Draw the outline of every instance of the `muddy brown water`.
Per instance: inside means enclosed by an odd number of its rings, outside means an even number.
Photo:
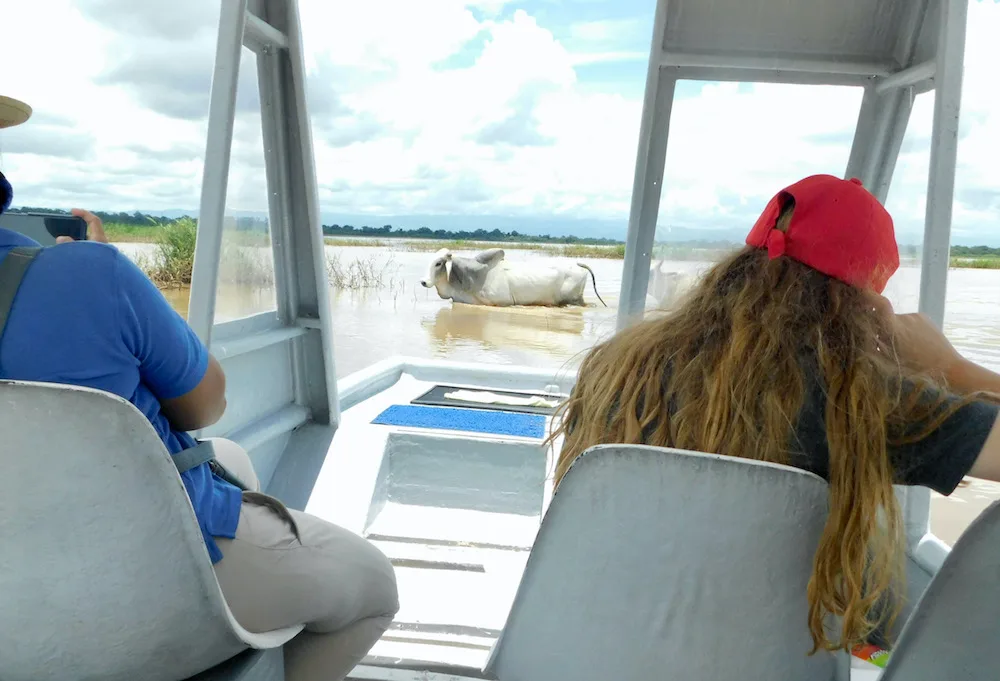
[[[600,306],[589,284],[586,292],[587,308],[493,308],[455,304],[440,299],[433,290],[424,289],[418,282],[426,275],[433,253],[406,251],[405,246],[381,248],[352,247],[339,249],[329,246],[327,256],[339,258],[342,271],[348,271],[353,263],[362,263],[362,269],[382,279],[380,287],[364,290],[330,290],[334,326],[337,374],[342,377],[391,356],[399,355],[538,367],[573,367],[589,347],[613,334],[622,270],[622,260],[583,259],[595,272],[599,292],[610,307]],[[946,330],[957,347],[969,358],[1000,371],[1000,270],[955,269],[949,273]],[[932,495],[932,530],[951,544],[974,517],[1000,495],[1000,485],[974,479],[947,498]],[[274,290],[220,283],[216,313],[217,321],[227,321],[275,308]],[[916,311],[919,289],[919,268],[903,267],[892,280],[886,292],[899,312]],[[189,291],[177,288],[163,293],[181,314],[186,316]],[[508,260],[528,261],[552,257],[543,253],[507,249]],[[672,270],[696,273],[711,265],[706,262],[671,262]],[[151,251],[149,245],[124,243],[119,247],[129,255]],[[266,267],[269,257],[265,250],[258,253]]]

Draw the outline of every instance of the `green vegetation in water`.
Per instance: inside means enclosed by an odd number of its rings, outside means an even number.
[[[390,246],[389,242],[380,239],[368,238],[340,238],[326,237],[324,241],[326,245],[341,247],[356,247],[383,248]]]
[[[1000,269],[1000,256],[984,257],[974,258],[955,256],[950,257],[950,268],[957,268],[984,269]]]
[[[156,247],[153,255],[139,254],[136,258],[136,263],[159,288],[179,288],[191,284],[198,224],[193,219],[184,218],[165,225],[158,226],[154,243]],[[219,282],[258,288],[274,286],[274,273],[267,241],[254,240],[250,242],[237,233],[234,240],[228,232],[224,236],[219,272]],[[116,241],[109,233],[109,240]]]
[[[1000,248],[994,248],[986,246],[953,246],[950,250],[950,268],[995,269],[1000,269]]]
[[[197,223],[193,218],[182,218],[162,223],[143,226],[119,223],[104,223],[104,230],[110,242],[114,243],[159,243],[162,231],[181,223]],[[240,246],[270,246],[269,232],[238,231],[230,229],[225,229],[225,237],[227,241]]]
[[[397,268],[394,261],[391,257],[386,261],[381,261],[373,256],[365,258],[356,258],[346,262],[342,260],[340,254],[335,253],[327,257],[327,272],[330,283],[333,288],[346,291],[379,290],[388,289],[393,292],[402,292],[405,283],[396,276]]]
[[[574,244],[563,246],[557,250],[558,255],[571,258],[584,259],[624,259],[625,255],[625,243],[608,246],[599,246],[580,244]]]
[[[160,226],[156,231],[156,248],[152,256],[140,253],[136,258],[136,263],[156,285],[163,288],[190,285],[193,266],[197,230],[195,220],[187,219]],[[118,241],[112,235],[114,231],[108,231],[108,236],[111,241]]]
[[[156,231],[155,251],[150,255],[140,253],[136,258],[137,264],[159,288],[180,288],[191,284],[197,231],[195,220],[183,219],[159,227]],[[275,286],[275,279],[268,240],[249,239],[239,233],[233,234],[227,231],[224,235],[219,272],[219,282],[253,288],[267,288]],[[355,291],[388,289],[393,292],[401,292],[404,287],[403,282],[395,276],[393,259],[383,262],[373,256],[344,262],[337,253],[327,257],[327,270],[331,284],[335,289]]]
[[[114,243],[145,243],[156,242],[158,233],[163,227],[163,225],[148,225],[142,226],[119,223],[104,223],[104,230],[109,240]]]

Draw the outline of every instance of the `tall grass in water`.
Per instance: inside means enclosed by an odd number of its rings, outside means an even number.
[[[198,224],[192,219],[186,218],[170,224],[157,226],[154,253],[136,255],[136,263],[156,285],[162,288],[181,288],[191,284]],[[270,246],[267,239],[258,235],[251,238],[239,233],[231,234],[227,232],[224,239],[219,271],[219,282],[236,286],[260,289],[271,288],[276,284]],[[395,274],[398,269],[392,257],[384,261],[374,256],[342,261],[339,252],[326,257],[327,272],[331,286],[339,290],[354,291],[388,290],[393,295],[399,295],[405,287],[404,281]]]
[[[344,237],[325,237],[324,240],[325,245],[339,247],[358,247],[381,248],[389,247],[390,243],[385,240],[375,238],[363,237],[358,238]]]
[[[137,225],[118,223],[104,223],[104,230],[109,240],[113,243],[155,243],[160,227],[157,223],[151,223],[147,225]]]
[[[137,264],[158,287],[165,288],[180,288],[191,284],[197,231],[197,224],[193,219],[185,218],[172,223],[158,226],[156,230],[155,249],[152,255],[139,254],[136,259]],[[224,242],[220,261],[219,282],[258,288],[274,286],[274,274],[269,247],[244,245],[245,239],[236,239],[237,243]]]
[[[950,268],[957,268],[988,269],[1000,269],[1000,257],[995,256],[979,257],[970,257],[954,256],[950,258]]]
[[[561,247],[561,250],[554,248],[552,250],[555,254],[570,258],[583,259],[624,259],[625,255],[625,244],[617,244],[609,246],[587,245],[568,245]]]
[[[275,284],[275,277],[270,246],[246,246],[229,243],[224,245],[220,263],[219,278],[220,282],[243,287],[260,288],[272,288]]]
[[[345,263],[338,252],[327,256],[327,272],[330,284],[336,289],[350,291],[377,290],[388,289],[393,292],[396,288],[402,289],[403,283],[395,274],[393,257],[381,263],[374,255],[367,258],[357,258]]]
[[[186,218],[170,224],[159,226],[156,232],[155,249],[153,255],[139,254],[136,259],[136,263],[157,286],[164,288],[177,288],[191,284],[196,238],[196,225],[193,219]]]

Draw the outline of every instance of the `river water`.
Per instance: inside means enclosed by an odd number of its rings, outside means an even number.
[[[589,304],[584,308],[491,308],[450,303],[418,283],[426,274],[434,254],[409,250],[404,247],[327,247],[328,258],[339,261],[339,269],[349,280],[352,268],[379,285],[370,289],[331,290],[337,373],[342,377],[393,355],[544,367],[572,367],[589,347],[613,334],[622,270],[622,260],[590,259],[580,260],[594,269],[599,293],[609,307],[601,306],[589,285],[584,295]],[[948,277],[946,331],[950,339],[969,358],[1000,371],[1000,270],[952,269]],[[932,521],[934,532],[950,543],[991,500],[1000,498],[1000,486],[976,480],[947,499],[934,494]],[[275,308],[274,288],[250,287],[221,283],[217,301],[216,322],[234,319]],[[901,267],[885,292],[899,312],[916,311],[919,290],[919,267]],[[179,312],[186,316],[189,291],[182,289],[163,292]],[[668,262],[669,270],[697,273],[712,265],[707,261]],[[506,249],[507,260],[528,261],[552,257],[543,252]],[[151,245],[122,243],[121,250],[130,256],[151,251]],[[268,260],[268,252],[260,249],[257,257]]]

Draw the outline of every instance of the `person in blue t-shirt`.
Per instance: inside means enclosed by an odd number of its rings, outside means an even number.
[[[172,455],[196,444],[188,432],[215,424],[225,411],[225,376],[219,363],[139,268],[107,242],[100,219],[84,210],[72,211],[88,223],[88,242],[58,244],[40,251],[18,288],[0,343],[0,378],[84,386],[115,394],[133,403],[153,426]],[[215,475],[206,463],[181,474],[223,591],[236,619],[246,628],[257,633],[305,623],[306,631],[286,646],[286,668],[289,681],[342,678],[360,661],[389,625],[399,607],[394,572],[386,557],[362,537],[314,517],[288,508],[258,492],[258,483],[246,453],[235,443],[217,439],[216,456],[252,490],[245,492]],[[21,234],[0,228],[0,262],[13,248],[39,245]],[[14,191],[0,172],[0,214],[9,206]]]

